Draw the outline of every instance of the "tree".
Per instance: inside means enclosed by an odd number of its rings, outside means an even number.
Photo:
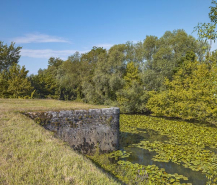
[[[159,93],[154,92],[154,93],[147,103],[147,107],[157,116],[179,117],[185,119],[195,119],[201,121],[205,121],[216,124],[217,114],[217,96],[216,98],[217,90],[216,86],[217,72],[217,60],[213,58],[213,63],[200,63],[196,60],[192,61],[192,56],[190,59],[187,55],[186,58],[181,67],[174,76],[172,81],[166,78],[165,82],[166,90],[162,91]],[[213,55],[217,55],[214,52]]]
[[[17,64],[19,60],[20,56],[20,51],[22,47],[14,47],[15,43],[12,42],[8,47],[6,43],[5,45],[1,40],[0,42],[0,72],[5,69],[6,70],[8,70],[10,66],[14,64],[15,63]]]
[[[50,57],[48,61],[48,66],[51,66],[49,67],[54,66],[56,68],[58,68],[63,62],[64,61],[59,58],[51,57]]]
[[[59,98],[58,85],[56,80],[56,76],[57,70],[54,66],[49,66],[48,69],[43,69],[45,70],[40,69],[38,70],[38,74],[36,75],[31,75],[29,78],[31,82],[32,85],[36,91],[35,96],[39,98],[52,98],[57,99]]]
[[[158,45],[157,47],[158,38],[155,36],[146,36],[146,38],[143,43],[144,50],[144,54],[145,58],[147,61],[151,61],[153,57],[154,53],[155,54],[157,50]]]
[[[125,84],[125,88],[133,87],[132,86],[132,82],[134,81],[138,83],[139,84],[141,84],[141,79],[139,73],[138,67],[135,66],[133,62],[129,62],[131,63],[128,63],[126,68],[126,72],[124,76]]]
[[[80,61],[78,60],[73,60],[73,57],[71,57],[61,65],[57,72],[57,82],[59,86],[61,99],[70,100],[75,100],[77,97],[77,95],[80,96],[79,87],[80,86],[81,86],[80,70],[79,71],[80,65]]]
[[[81,61],[81,56],[77,51],[76,53],[68,57],[68,59],[62,63],[57,72],[57,82],[59,86],[60,93],[60,97],[61,99],[70,100],[76,100],[74,99],[80,100],[82,97],[82,82],[86,75],[88,76],[88,70],[89,64]]]
[[[98,57],[98,61],[97,61],[95,69],[91,80],[90,78],[88,82],[86,79],[83,83],[83,91],[85,95],[85,100],[92,103],[99,104],[104,104],[105,100],[108,99],[109,99],[111,90],[110,91],[109,82],[109,73],[110,67],[108,63],[107,64],[108,58],[108,54],[106,53],[101,53]]]
[[[120,45],[115,45],[109,49],[108,54],[104,54],[100,55],[99,59],[96,65],[96,67],[93,78],[93,81],[95,85],[95,91],[98,95],[100,101],[106,104],[111,104],[111,102],[116,101],[116,91],[122,88],[123,86],[123,78],[126,68],[127,60],[126,56],[127,56],[126,50],[127,52],[127,48],[125,44],[118,44]]]
[[[15,63],[11,66],[10,66],[8,70],[4,69],[0,74],[0,97],[8,98],[29,97],[31,93],[32,87],[31,88],[31,83],[27,78],[28,69],[27,71],[24,66],[21,69],[19,65]]]
[[[35,93],[35,97],[40,98],[50,98],[59,99],[60,97],[60,92],[59,85],[57,79],[57,75],[59,67],[65,62],[59,58],[50,57],[48,61],[48,68],[46,69],[39,69],[37,75],[31,75],[29,78],[31,82],[32,85],[36,91]]]
[[[82,93],[83,91],[85,101],[98,104],[115,104],[117,100],[117,96],[116,92],[123,88],[124,84],[124,78],[127,64],[131,62],[136,66],[137,70],[141,70],[141,67],[144,61],[144,50],[142,42],[138,42],[136,45],[131,42],[127,42],[126,44],[121,44],[115,45],[110,48],[108,52],[104,51],[100,48],[93,48],[90,53],[84,54],[81,58],[82,62],[86,61],[90,61],[87,65],[90,69],[89,74],[87,70],[86,75],[87,77],[82,82]]]
[[[83,68],[82,77],[83,75],[82,84],[82,94],[85,96],[83,97],[85,102],[98,103],[103,103],[99,97],[99,94],[96,93],[95,84],[94,80],[93,79],[95,75],[95,73],[96,67],[98,62],[104,60],[106,57],[107,59],[107,51],[101,47],[96,47],[94,46],[90,52],[86,53],[81,56],[81,61]]]
[[[199,38],[200,39],[207,39],[205,40],[209,39],[210,41],[210,45],[211,47],[211,43],[213,39],[214,43],[217,36],[216,26],[217,22],[217,2],[214,0],[212,0],[212,4],[215,6],[210,6],[209,9],[210,7],[209,17],[211,22],[209,23],[198,23],[198,25],[194,27],[194,31],[193,32],[197,31]]]
[[[193,36],[189,35],[183,30],[174,30],[173,32],[167,31],[162,37],[158,39],[152,36],[147,36],[144,42],[144,48],[146,48],[145,57],[146,61],[145,63],[143,76],[142,80],[147,90],[152,90],[159,91],[165,88],[164,83],[164,79],[165,77],[172,80],[173,75],[175,70],[179,64],[178,64],[182,57],[186,55],[187,52],[192,51],[195,53],[198,58],[203,59],[207,50],[205,46],[208,44],[201,41],[197,41]],[[201,49],[204,48],[206,49]]]
[[[145,92],[143,87],[141,84],[142,81],[141,80],[140,73],[138,69],[139,68],[135,66],[133,62],[129,62],[131,63],[128,63],[126,68],[126,72],[124,76],[124,87],[118,91],[116,92],[118,105],[120,108],[122,112],[141,112],[145,111],[143,105],[143,103],[146,103],[143,98],[144,96],[144,92]]]
[[[178,61],[176,66],[173,71],[174,71],[175,74],[180,68],[183,68],[184,63],[187,61],[191,62],[195,61],[196,57],[195,53],[192,51],[187,51],[185,56],[184,57],[180,57],[182,58]]]
[[[126,45],[124,44],[118,44],[120,45],[115,45],[109,49],[108,53],[106,52],[102,52],[98,55],[97,60],[95,64],[94,72],[92,76],[88,81],[86,80],[84,81],[82,86],[85,97],[85,100],[92,103],[101,104],[110,104],[114,101],[116,101],[116,96],[115,92],[119,89],[122,88],[123,77],[125,70],[126,66],[125,61],[126,63]]]

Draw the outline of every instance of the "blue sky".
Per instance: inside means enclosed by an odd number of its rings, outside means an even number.
[[[209,22],[208,12],[211,5],[211,0],[75,0],[14,0],[0,0],[0,40],[8,44],[15,42],[17,46],[22,46],[21,55],[19,64],[24,66],[29,70],[29,74],[36,74],[39,68],[47,68],[48,60],[51,56],[66,59],[76,51],[83,52],[87,52],[94,46],[99,46],[107,49],[113,45],[131,41],[135,42],[144,40],[147,35],[154,35],[160,37],[167,31],[172,31],[176,29],[184,29],[187,33],[197,37],[196,33],[192,33],[194,27],[200,22]],[[213,47],[217,48],[214,43]]]

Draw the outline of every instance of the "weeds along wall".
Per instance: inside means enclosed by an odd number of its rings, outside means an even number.
[[[93,154],[98,148],[101,154],[102,153],[113,151],[118,149],[119,143],[119,116],[120,112],[119,108],[114,107],[114,108],[93,109],[85,110],[67,110],[57,111],[35,112],[29,112],[23,113],[27,116],[35,120],[35,122],[41,125],[45,128],[55,133],[55,135],[67,142],[68,144],[76,150],[84,154]]]

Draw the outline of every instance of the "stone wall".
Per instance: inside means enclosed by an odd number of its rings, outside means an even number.
[[[113,151],[118,149],[119,143],[119,116],[120,112],[119,108],[106,108],[102,109],[76,110],[49,111],[45,112],[29,112],[23,113],[27,116],[35,120],[39,124],[45,128],[56,133],[57,136],[65,141],[72,147],[76,150],[85,154],[93,154],[96,150],[97,147],[101,153]]]

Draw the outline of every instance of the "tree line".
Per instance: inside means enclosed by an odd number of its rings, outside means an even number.
[[[186,119],[195,119],[215,123],[217,116],[217,91],[217,64],[217,51],[210,52],[210,46],[207,41],[202,39],[198,40],[181,29],[171,31],[166,31],[162,37],[148,36],[142,41],[136,43],[130,42],[114,45],[108,50],[101,47],[93,47],[89,52],[81,54],[77,52],[70,56],[65,61],[58,58],[51,57],[48,61],[48,67],[45,69],[39,69],[38,74],[27,76],[28,70],[18,65],[21,47],[15,47],[13,43],[9,46],[0,41],[0,98],[50,98],[62,100],[74,100],[97,104],[101,104],[120,107],[122,112],[127,113],[140,113],[151,112],[156,115],[160,116],[179,117]],[[210,27],[202,28],[204,24],[200,24],[195,28],[199,32],[203,28],[203,33],[210,32]],[[200,37],[211,39],[210,35],[200,35]],[[209,17],[213,17],[211,13]]]

